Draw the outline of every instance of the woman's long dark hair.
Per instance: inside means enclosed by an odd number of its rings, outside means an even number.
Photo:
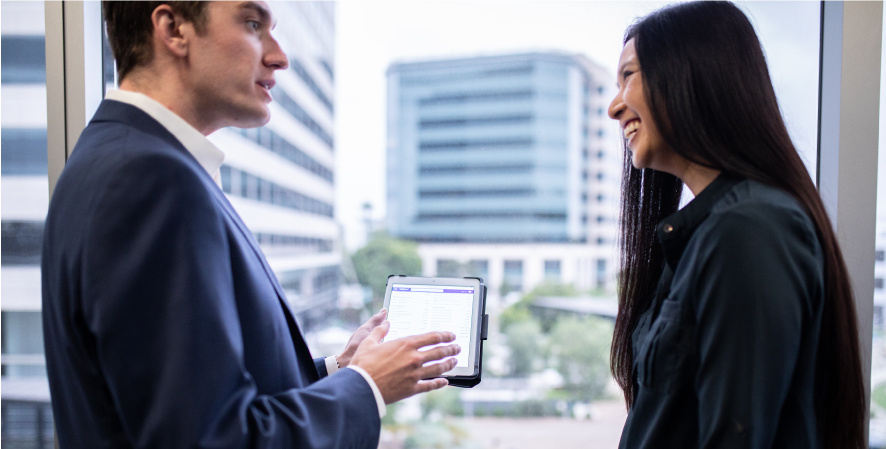
[[[820,437],[825,449],[863,448],[865,404],[855,309],[849,276],[830,221],[817,190],[793,144],[781,116],[762,48],[750,21],[741,10],[729,2],[695,2],[666,7],[643,18],[628,29],[624,43],[633,39],[645,85],[645,97],[665,143],[687,160],[790,192],[814,221],[824,254],[824,302],[816,369],[816,410]],[[625,151],[619,247],[621,254],[619,309],[611,351],[611,371],[624,392],[629,409],[637,393],[633,384],[631,334],[651,301],[663,267],[663,255],[655,238],[655,224],[677,210],[683,183],[673,175],[649,169],[633,169],[630,155]]]

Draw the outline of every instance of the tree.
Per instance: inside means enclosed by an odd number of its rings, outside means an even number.
[[[382,307],[388,275],[397,275],[420,276],[422,267],[421,259],[417,251],[417,243],[393,238],[382,232],[378,232],[373,234],[368,244],[356,252],[352,257],[353,264],[360,284],[371,287],[373,295],[372,307],[374,311]]]
[[[530,318],[511,324],[507,329],[505,333],[507,337],[507,344],[510,351],[509,363],[510,373],[513,376],[520,377],[527,376],[537,370],[537,362],[542,357],[543,346],[542,342],[544,338],[540,326],[535,320]]]
[[[611,321],[596,317],[589,317],[581,319],[574,317],[567,317],[559,320],[553,327],[550,337],[550,349],[556,360],[556,366],[564,381],[564,388],[575,400],[590,401],[602,397],[610,375],[609,368],[609,353],[613,329]]]
[[[602,397],[609,378],[609,347],[612,342],[612,322],[599,317],[588,317],[584,318],[568,317],[559,320],[551,331],[550,344],[551,351],[556,361],[556,366],[564,382],[563,388],[574,398],[583,401],[590,401]]]
[[[525,295],[516,303],[505,309],[500,316],[499,320],[500,324],[499,327],[501,332],[506,333],[508,328],[512,325],[523,321],[530,318],[529,306],[539,297],[550,296],[578,296],[578,292],[573,285],[550,282],[546,282],[537,286],[531,291]],[[541,322],[543,332],[549,332],[551,324],[543,322]]]

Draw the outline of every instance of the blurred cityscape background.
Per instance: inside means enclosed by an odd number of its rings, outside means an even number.
[[[380,448],[616,448],[626,414],[622,398],[609,373],[608,354],[616,308],[617,226],[622,154],[619,128],[607,116],[624,29],[636,18],[665,5],[657,2],[345,2],[273,2],[279,43],[289,56],[290,68],[277,74],[271,122],[259,129],[223,129],[209,137],[227,155],[222,170],[223,189],[257,239],[280,280],[315,357],[340,353],[354,329],[381,306],[388,274],[483,278],[489,287],[490,336],[484,347],[483,382],[474,389],[447,388],[388,406]],[[52,414],[43,358],[39,261],[47,199],[46,83],[43,2],[2,1],[2,281],[2,446],[34,448],[53,447]],[[741,3],[759,30],[788,127],[811,173],[815,173],[816,155],[820,4],[816,2]],[[886,442],[886,345],[883,338],[883,306],[886,302],[886,219],[880,219],[877,233],[872,419],[872,448]],[[112,57],[105,42],[104,80],[109,89],[116,83]]]

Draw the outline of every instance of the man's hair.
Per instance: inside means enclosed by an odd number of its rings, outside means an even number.
[[[206,20],[206,1],[103,1],[103,13],[110,45],[115,58],[119,80],[123,79],[136,67],[149,63],[153,57],[153,47],[151,37],[153,33],[152,13],[160,5],[167,4],[172,8],[173,12],[182,16],[185,21],[192,22],[197,32],[201,34],[205,32]]]

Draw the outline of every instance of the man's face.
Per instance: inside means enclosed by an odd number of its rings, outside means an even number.
[[[272,101],[270,90],[274,84],[274,71],[288,68],[288,59],[270,33],[276,23],[266,2],[237,2],[219,1],[208,4],[206,11],[207,17],[205,35],[196,35],[190,43],[187,61],[186,84],[194,93],[194,113],[201,117],[210,132],[225,126],[254,127],[265,125],[270,118],[268,104]]]

